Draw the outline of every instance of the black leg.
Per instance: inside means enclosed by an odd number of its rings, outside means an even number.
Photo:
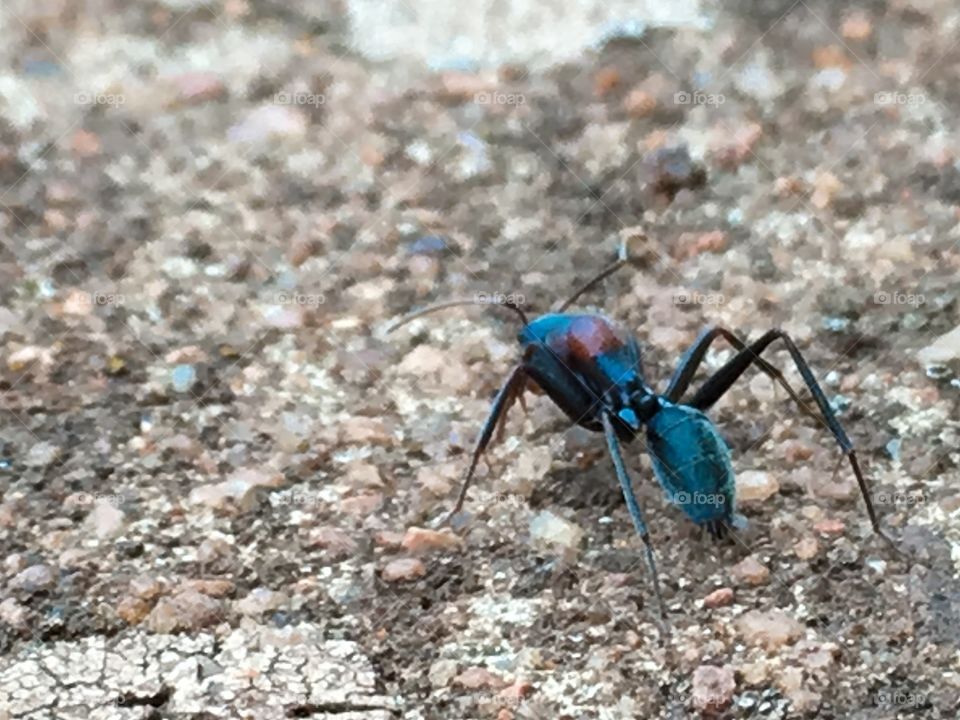
[[[469,468],[461,487],[455,506],[443,519],[441,524],[448,524],[453,516],[461,510],[475,470],[480,458],[488,445],[498,424],[505,415],[507,409],[512,403],[523,391],[526,381],[526,375],[521,365],[517,365],[512,371],[498,392],[492,404],[491,409],[477,439]]]
[[[661,618],[666,621],[666,612],[659,586],[656,564],[648,532],[638,503],[633,490],[630,478],[623,461],[619,443],[611,416],[606,412],[601,413],[608,448],[629,512],[636,530],[644,542],[647,562]]]
[[[759,355],[778,338],[784,342],[799,372],[817,405],[826,424],[849,461],[859,486],[874,531],[894,548],[897,552],[901,552],[890,537],[881,530],[866,481],[861,471],[853,445],[838,421],[814,375],[791,338],[781,330],[771,330],[739,352],[703,384],[688,404],[696,409],[705,410],[712,406],[733,384],[753,362],[762,362]],[[799,403],[799,399],[791,392],[791,396]]]
[[[719,326],[709,326],[702,330],[693,344],[684,354],[674,373],[666,390],[663,394],[669,401],[678,403],[687,389],[712,342],[721,336],[741,352],[747,349],[747,344],[729,330]],[[780,371],[773,367],[763,359],[757,356],[753,360],[765,373],[785,389],[788,394],[796,401],[802,410],[819,420],[806,406],[786,380]]]

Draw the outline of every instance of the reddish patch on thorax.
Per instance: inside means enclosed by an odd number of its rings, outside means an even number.
[[[572,322],[566,336],[566,341],[571,353],[580,359],[587,360],[617,349],[624,345],[623,341],[607,321],[598,317],[581,317]]]

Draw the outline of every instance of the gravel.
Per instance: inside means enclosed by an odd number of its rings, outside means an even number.
[[[146,5],[103,0],[91,4],[6,2],[0,15],[0,719],[197,717],[436,718],[630,718],[957,717],[960,543],[959,144],[954,132],[957,7],[945,0],[846,6],[825,2],[568,3],[562,18],[545,2],[461,5],[167,0]],[[577,306],[606,312],[639,338],[649,383],[660,389],[702,327],[720,323],[749,338],[782,327],[805,355],[858,453],[882,528],[909,559],[875,537],[854,476],[830,432],[760,372],[750,371],[709,412],[731,450],[746,527],[717,543],[663,498],[640,438],[624,450],[657,557],[670,634],[661,626],[642,552],[599,434],[576,428],[541,394],[513,406],[449,529],[435,523],[451,509],[492,398],[517,359],[516,319],[489,304],[509,297],[533,317],[610,263],[625,243],[636,263],[583,296]],[[455,297],[483,303],[422,317],[389,334],[388,323],[419,307]],[[764,354],[795,389],[803,384],[782,344]],[[708,352],[693,389],[734,353],[721,341]]]

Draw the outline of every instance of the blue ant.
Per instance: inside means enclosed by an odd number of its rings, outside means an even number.
[[[649,533],[622,457],[621,444],[633,441],[645,430],[646,445],[656,477],[672,503],[680,507],[692,521],[719,539],[732,527],[742,527],[743,519],[735,513],[735,480],[728,447],[706,413],[753,363],[782,387],[803,411],[818,419],[786,381],[783,375],[760,356],[773,343],[779,339],[786,347],[831,433],[848,459],[862,494],[873,530],[899,553],[894,542],[882,531],[854,449],[811,370],[793,340],[780,329],[770,330],[749,345],[723,326],[706,327],[682,357],[664,392],[659,394],[645,382],[638,341],[603,314],[567,313],[567,309],[580,297],[630,261],[622,254],[619,260],[607,267],[552,311],[529,321],[522,309],[508,298],[492,304],[515,313],[523,324],[518,337],[523,355],[499,390],[475,444],[470,464],[455,505],[443,522],[460,512],[478,463],[499,424],[501,433],[507,410],[534,383],[576,424],[594,432],[602,432],[635,529],[644,543],[646,559],[662,619],[666,617]],[[733,346],[737,353],[702,384],[686,402],[682,399],[711,344],[721,337]],[[453,306],[479,304],[469,300],[456,300],[430,306],[398,320],[389,331],[429,313]]]

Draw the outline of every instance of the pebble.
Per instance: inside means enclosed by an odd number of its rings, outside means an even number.
[[[629,92],[624,101],[624,109],[632,118],[641,118],[646,117],[653,113],[657,106],[657,99],[651,94],[645,90],[639,88],[635,88]]]
[[[356,416],[350,416],[341,422],[338,431],[340,442],[361,445],[389,445],[393,444],[393,438],[386,425],[382,419],[376,417]]]
[[[172,365],[184,363],[203,363],[209,360],[207,353],[201,348],[195,345],[189,345],[176,348],[168,352],[164,357],[164,361]]]
[[[233,544],[225,537],[216,536],[205,538],[199,545],[197,551],[197,560],[200,564],[205,565],[229,558],[233,550]]]
[[[836,643],[830,642],[823,643],[805,640],[801,640],[796,647],[796,652],[807,669],[813,671],[825,671],[835,663],[840,654],[840,648]]]
[[[112,502],[102,499],[97,501],[93,509],[86,518],[85,525],[88,531],[92,532],[98,539],[105,540],[114,538],[122,534],[125,526],[125,514]]]
[[[75,547],[64,550],[58,557],[58,565],[61,569],[68,570],[78,570],[89,564],[97,553],[85,548]],[[131,544],[123,544],[129,547],[134,546]]]
[[[813,454],[813,448],[802,442],[795,440],[789,440],[783,443],[782,450],[785,459],[791,464],[810,459]]]
[[[621,75],[618,69],[612,66],[607,66],[602,68],[594,75],[593,82],[593,90],[595,97],[602,98],[619,86],[621,81]]]
[[[745,584],[755,586],[762,585],[768,582],[770,574],[769,569],[759,562],[755,557],[751,555],[745,558],[731,568],[731,575],[741,584]]]
[[[282,330],[295,330],[303,326],[305,321],[305,308],[291,305],[285,306],[272,306],[264,310],[263,315],[264,322],[270,327]]]
[[[804,688],[800,688],[786,694],[791,703],[791,707],[796,713],[805,714],[809,714],[815,712],[819,707],[822,702],[822,695]]]
[[[89,158],[94,157],[100,153],[101,145],[100,139],[98,135],[88,130],[77,130],[73,135],[71,139],[71,150],[78,158]]]
[[[340,558],[354,555],[358,548],[358,543],[345,532],[339,528],[331,526],[323,526],[311,529],[305,546],[312,548],[320,548],[326,550],[331,557]]]
[[[140,575],[131,579],[128,585],[128,590],[131,596],[145,600],[152,600],[166,592],[167,588],[167,584],[162,580],[158,578],[145,575]]]
[[[6,598],[0,605],[0,622],[8,626],[17,630],[23,630],[29,627],[27,623],[29,612],[28,608],[18,602],[13,598]]]
[[[340,501],[339,506],[340,510],[346,514],[358,517],[365,517],[370,515],[379,509],[383,503],[383,495],[380,493],[367,493],[346,498]]]
[[[344,471],[344,481],[352,487],[357,489],[366,488],[383,489],[385,486],[379,470],[376,465],[363,461],[356,461],[348,464]]]
[[[506,687],[498,693],[498,697],[514,705],[518,704],[524,699],[532,695],[535,689],[531,683],[526,681],[519,680]]]
[[[405,356],[397,367],[400,373],[418,378],[429,378],[438,388],[448,392],[456,392],[468,389],[474,382],[470,372],[461,359],[449,353],[427,345],[420,345]]]
[[[52,589],[57,583],[57,572],[52,566],[44,564],[35,564],[21,571],[10,580],[8,588],[12,591],[32,594]]]
[[[729,666],[720,667],[712,665],[701,665],[694,670],[692,685],[693,705],[700,713],[711,714],[719,713],[729,706],[732,701],[736,685],[733,669]]]
[[[829,206],[832,202],[834,197],[844,187],[834,174],[828,171],[818,173],[814,181],[814,189],[810,201],[812,205],[818,209],[823,209]]]
[[[449,241],[442,236],[438,235],[423,235],[408,245],[407,252],[412,255],[433,255],[441,257],[445,256],[449,251]]]
[[[499,689],[504,687],[507,683],[501,678],[482,667],[472,667],[467,669],[455,678],[454,682],[462,687],[466,689],[475,690],[483,688],[492,689]]]
[[[868,39],[872,33],[872,24],[867,14],[859,10],[855,10],[846,16],[843,21],[841,27],[841,34],[844,39],[854,41],[860,41]]]
[[[226,88],[221,77],[215,73],[198,71],[183,73],[172,78],[171,80],[177,94],[176,105],[197,105],[220,99],[226,95]]]
[[[146,618],[146,627],[152,632],[160,634],[172,633],[178,630],[196,630],[213,625],[222,619],[223,609],[221,601],[194,590],[185,590],[172,597],[162,597]]]
[[[758,123],[748,123],[735,129],[731,138],[724,127],[722,131],[722,144],[714,151],[713,156],[718,165],[728,170],[734,170],[746,161],[754,157],[753,149],[763,135],[762,126]]]
[[[767,611],[751,610],[738,618],[735,623],[736,630],[749,644],[762,647],[769,651],[778,649],[799,639],[804,634],[804,627],[795,619],[778,610]]]
[[[763,105],[770,107],[774,105],[773,101],[786,91],[786,85],[779,75],[771,71],[768,53],[761,52],[754,54],[754,60],[742,66],[741,70],[734,76],[734,83],[737,89],[744,94],[750,96]]]
[[[858,494],[858,489],[854,478],[846,474],[828,475],[823,473],[815,472],[809,476],[807,488],[810,493],[823,498],[834,500],[847,500]]]
[[[845,525],[842,520],[832,519],[824,519],[815,523],[814,530],[819,533],[830,536],[837,536],[842,535],[845,531]]]
[[[12,528],[16,526],[18,519],[23,516],[17,511],[16,503],[9,502],[0,503],[0,527],[8,528]]]
[[[235,609],[243,615],[253,616],[276,610],[286,605],[289,599],[286,594],[266,588],[256,588],[246,596],[235,603]]]
[[[747,503],[764,501],[779,492],[780,486],[778,481],[767,472],[752,470],[747,470],[739,473],[736,477],[736,495],[738,502]]]
[[[193,365],[187,364],[178,364],[171,370],[171,385],[176,392],[185,393],[191,390],[195,383],[197,378],[196,370]]]
[[[461,155],[457,175],[459,179],[467,179],[490,172],[492,166],[489,147],[485,141],[473,133],[468,131],[458,133],[457,139],[461,149]]]
[[[405,535],[404,533],[386,530],[376,532],[374,536],[374,541],[377,546],[393,550],[397,550],[401,548]]]
[[[440,77],[441,87],[440,97],[447,99],[462,102],[474,101],[476,96],[492,92],[496,87],[495,81],[490,77],[479,74],[451,70],[442,73]]]
[[[800,540],[794,545],[794,551],[797,557],[802,560],[811,560],[819,553],[819,543],[817,539],[813,537],[808,537]]]
[[[674,245],[672,254],[679,259],[689,259],[705,253],[713,253],[720,254],[727,248],[728,242],[727,233],[718,230],[702,233],[681,233]]]
[[[180,585],[180,590],[193,590],[212,597],[222,597],[231,594],[236,587],[232,581],[224,579],[186,579]]]
[[[641,167],[641,173],[647,184],[657,193],[661,193],[671,199],[682,189],[697,189],[706,184],[706,172],[702,166],[693,162],[686,147],[682,146],[660,148],[649,153],[644,157]]]
[[[745,684],[754,687],[758,687],[767,684],[770,669],[767,663],[763,661],[757,661],[744,664],[739,667],[739,672]]]
[[[814,66],[819,69],[830,68],[850,69],[852,62],[844,50],[840,45],[832,45],[816,47],[812,53],[812,59]]]
[[[31,446],[24,461],[27,467],[36,468],[42,468],[50,465],[57,461],[61,454],[61,449],[57,446],[46,441],[42,441]]]
[[[436,497],[444,497],[452,490],[452,483],[446,474],[436,466],[424,466],[417,470],[416,482],[419,486],[432,495]]]
[[[197,487],[190,493],[189,500],[191,504],[203,504],[216,509],[223,509],[233,503],[242,510],[252,510],[256,503],[258,490],[264,488],[277,488],[283,486],[284,478],[280,473],[271,473],[259,468],[242,468],[233,472],[224,482]]]
[[[777,197],[782,198],[801,195],[805,190],[805,186],[802,179],[791,176],[779,176],[774,183],[774,193]]]
[[[463,545],[461,538],[448,530],[439,531],[417,527],[409,527],[402,542],[402,547],[409,552],[416,554],[423,554],[438,551],[460,549]]]
[[[177,256],[172,256],[165,259],[161,265],[164,274],[174,279],[181,280],[189,279],[195,276],[199,271],[199,267],[196,261],[189,257]]]
[[[583,531],[581,527],[544,509],[530,520],[531,539],[536,544],[543,544],[559,548],[565,551],[576,552],[583,536]]]
[[[382,579],[386,582],[399,582],[412,580],[426,575],[426,568],[420,560],[415,558],[401,558],[390,561],[383,569],[381,575]]]
[[[428,672],[428,678],[431,685],[435,688],[442,688],[448,686],[453,679],[457,675],[458,665],[457,661],[450,659],[440,659],[432,663]]]
[[[258,143],[274,138],[303,136],[306,132],[308,124],[306,116],[296,108],[289,106],[273,104],[268,104],[260,107],[252,111],[239,123],[231,127],[228,131],[227,136],[230,141],[242,143]]]
[[[123,621],[129,625],[137,625],[148,615],[151,609],[151,604],[144,599],[127,595],[122,598],[116,607],[116,613]]]
[[[9,370],[16,373],[27,371],[45,373],[52,368],[54,361],[54,350],[37,346],[26,346],[8,355],[7,364]]]
[[[734,599],[734,592],[732,588],[724,587],[713,591],[704,597],[704,606],[711,609],[733,605]]]
[[[93,310],[92,296],[85,292],[78,290],[72,290],[68,294],[63,303],[62,310],[65,315],[78,317],[89,316]]]
[[[918,358],[921,364],[928,365],[944,364],[960,358],[960,325],[936,339],[929,345],[918,352]]]

